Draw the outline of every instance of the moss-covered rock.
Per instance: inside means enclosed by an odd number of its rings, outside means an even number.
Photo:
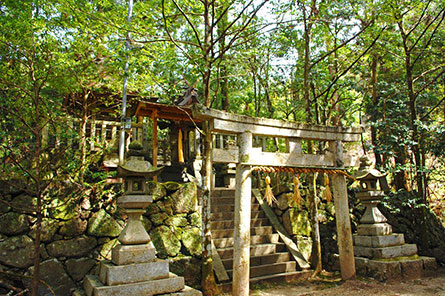
[[[4,214],[10,211],[11,209],[11,208],[5,201],[1,200],[0,201],[0,215],[3,214]]]
[[[172,204],[173,212],[176,213],[189,213],[193,212],[197,210],[198,203],[197,196],[197,188],[195,183],[186,183],[181,185],[179,189],[170,196]]]
[[[97,241],[94,237],[90,237],[80,236],[82,237],[77,237],[73,239],[67,240],[61,240],[53,242],[47,245],[47,250],[50,256],[55,257],[77,257],[86,255],[97,245]]]
[[[152,196],[154,201],[160,200],[166,197],[167,193],[167,191],[163,184],[157,182],[151,181],[149,181],[148,184],[149,191]]]
[[[202,253],[202,237],[200,228],[194,227],[187,227],[183,229],[182,238],[182,242],[187,252],[191,255],[196,256],[200,256]]]
[[[105,259],[107,260],[111,260],[112,254],[112,249],[119,244],[120,244],[118,240],[119,239],[106,239],[104,244],[101,247],[100,245],[98,252],[99,250],[100,257]]]
[[[162,184],[165,188],[168,191],[166,192],[170,192],[170,193],[178,190],[181,186],[182,185],[176,182],[170,181],[168,182],[166,182]]]
[[[68,202],[60,199],[54,199],[51,203],[50,208],[51,206],[50,214],[52,218],[62,220],[66,220],[66,221],[70,220],[74,218],[78,215],[76,208],[76,204],[72,201]]]
[[[78,217],[75,218],[70,220],[62,223],[62,225],[59,231],[60,234],[66,237],[71,237],[83,234],[86,231],[88,222],[85,220],[83,220]]]
[[[152,203],[147,207],[145,215],[150,215],[155,214],[160,212],[160,210],[156,203]]]
[[[93,268],[96,263],[96,260],[90,258],[84,257],[85,258],[72,259],[68,259],[65,263],[68,274],[76,281],[81,281],[88,272]]]
[[[190,225],[195,226],[201,228],[202,226],[202,218],[200,213],[198,212],[193,212],[195,213],[191,213],[188,217]]]
[[[152,229],[152,225],[153,226],[151,222],[148,218],[144,217],[142,217],[142,222],[146,231],[148,232]]]
[[[301,210],[297,208],[289,208],[283,215],[283,225],[288,233],[291,235],[299,235],[310,236],[311,228],[308,212]]]
[[[42,221],[40,238],[42,242],[47,242],[51,240],[53,238],[59,227],[59,221],[48,218],[44,218]],[[31,232],[29,233],[32,238],[35,239],[36,231],[36,225],[34,224],[31,228]]]
[[[161,212],[162,213],[157,213],[150,216],[150,218],[151,222],[155,225],[159,225],[163,224],[163,223],[168,217],[169,216],[165,213]]]
[[[166,226],[160,226],[150,231],[150,236],[157,251],[157,255],[161,258],[165,258],[169,256],[172,257],[176,256],[179,252],[181,248],[181,244],[172,231]]]
[[[28,229],[28,220],[26,216],[26,215],[13,212],[8,212],[0,217],[0,233],[8,235],[14,235],[22,233],[26,230]]]
[[[40,279],[49,285],[56,295],[71,295],[71,289],[73,289],[77,286],[75,284],[65,271],[61,262],[56,259],[50,259],[40,263]],[[33,266],[29,270],[32,275],[33,270]]]
[[[33,197],[25,194],[22,194],[17,196],[12,200],[11,204],[14,211],[23,213],[30,212],[34,211],[37,204],[36,198]]]
[[[122,230],[122,226],[112,217],[105,210],[101,209],[100,211],[92,215],[88,222],[88,234],[93,236],[102,237],[108,236],[109,237],[117,237]]]
[[[187,225],[188,223],[187,218],[186,220],[185,214],[180,214],[170,217],[167,218],[164,223],[168,226],[181,227],[183,227]]]
[[[293,240],[296,242],[296,243],[300,252],[308,262],[310,258],[312,250],[312,242],[311,238],[299,235],[296,235]]]
[[[34,249],[34,245],[33,240],[29,237],[25,235],[21,235],[8,238],[0,242],[0,263],[6,265],[14,267],[23,268],[29,267],[33,262]]]

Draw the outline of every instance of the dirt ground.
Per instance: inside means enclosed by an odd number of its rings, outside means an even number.
[[[325,277],[312,280],[294,283],[280,284],[259,284],[251,287],[250,296],[310,296],[314,295],[331,296],[337,296],[341,295],[350,296],[382,296],[386,295],[395,296],[445,296],[445,270],[439,270],[436,276],[423,278],[418,280],[402,281],[384,283],[368,278],[360,278],[344,282],[334,276]]]

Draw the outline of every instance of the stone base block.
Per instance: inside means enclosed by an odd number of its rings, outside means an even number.
[[[436,275],[438,267],[436,259],[433,257],[425,257],[421,256],[423,257],[419,257],[423,262],[423,275],[426,276],[432,276]]]
[[[392,234],[392,226],[387,223],[377,223],[375,224],[360,224],[357,229],[357,233],[358,235],[367,236],[379,236],[388,235]]]
[[[202,292],[192,288],[188,286],[185,286],[184,289],[178,292],[177,292],[166,294],[158,295],[161,296],[202,296]]]
[[[124,284],[113,286],[107,286],[102,284],[96,276],[89,275],[85,277],[84,284],[84,288],[87,296],[114,296],[121,295],[144,296],[148,296],[178,292],[184,289],[184,278],[171,274],[168,278],[142,282],[129,284]]]
[[[403,234],[389,234],[391,235],[375,236],[374,236],[353,235],[354,244],[355,246],[372,247],[384,247],[402,245],[405,243]]]
[[[355,257],[356,270],[358,275],[372,277],[381,281],[407,279],[417,279],[423,276],[429,276],[436,271],[437,267],[435,258],[424,257],[420,257],[412,259],[400,258],[399,260],[395,259],[389,260],[372,260],[360,257]]]
[[[411,256],[417,254],[417,246],[414,244],[403,244],[405,245],[387,247],[379,248],[366,247],[358,246],[354,246],[354,255],[357,257],[364,257],[374,259],[387,259],[400,257]]]
[[[112,262],[117,265],[122,265],[136,263],[141,263],[154,261],[156,257],[155,252],[155,248],[151,242],[147,244],[135,245],[118,245],[112,249]]]
[[[423,262],[420,258],[420,260],[400,260],[402,275],[404,279],[418,279],[422,277],[423,269]]]
[[[161,260],[157,259],[156,261],[146,263],[142,263],[123,265],[115,265],[111,263],[107,262],[101,262],[99,274],[99,277],[102,283],[110,286],[112,285],[116,285],[141,282],[168,277],[169,273],[169,266],[167,260]]]

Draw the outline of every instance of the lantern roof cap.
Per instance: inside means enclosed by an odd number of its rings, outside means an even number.
[[[143,160],[136,156],[130,156],[123,164],[118,166],[117,170],[119,175],[123,177],[142,177],[149,178],[158,175],[162,171],[164,167],[153,167],[149,161]]]
[[[373,167],[373,163],[371,159],[366,155],[365,155],[360,158],[360,164],[359,171],[355,174],[355,178],[358,180],[369,179],[376,178],[376,179],[384,177],[388,174],[382,173],[378,170]]]

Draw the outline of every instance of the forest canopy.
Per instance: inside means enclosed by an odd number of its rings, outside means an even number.
[[[195,85],[202,103],[210,107],[248,115],[327,125],[351,125],[366,124],[368,128],[363,140],[364,151],[374,156],[377,166],[392,173],[394,189],[415,190],[425,202],[443,196],[445,131],[443,122],[445,114],[444,3],[440,1],[365,1],[347,0],[323,1],[241,0],[193,1],[172,0],[134,1],[130,16],[128,10],[130,1],[105,0],[101,1],[42,1],[2,1],[0,5],[1,30],[0,41],[1,135],[2,155],[19,162],[28,158],[13,154],[21,149],[38,157],[28,143],[23,143],[24,129],[30,138],[39,138],[44,127],[51,124],[54,130],[64,122],[60,120],[66,98],[73,97],[83,98],[86,118],[100,112],[99,106],[112,106],[121,95],[124,76],[128,77],[128,92],[143,97],[157,97],[159,102],[172,103],[187,85]],[[101,104],[87,105],[87,99],[98,94],[111,94],[107,96],[98,95]],[[123,69],[127,60],[129,66],[126,75]]]

